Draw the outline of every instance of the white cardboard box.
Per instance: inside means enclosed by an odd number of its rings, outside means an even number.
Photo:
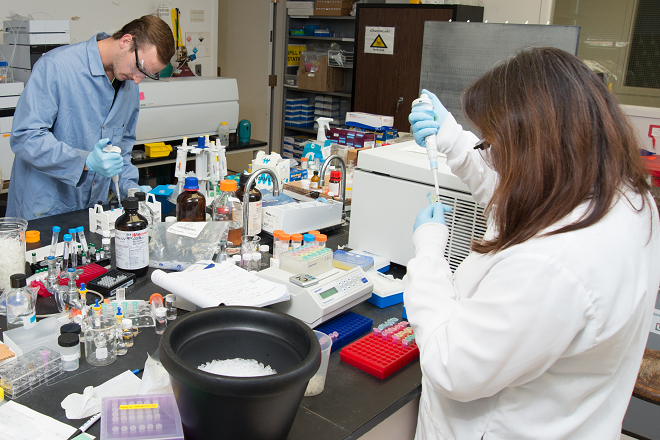
[[[293,233],[306,232],[310,230],[316,230],[341,223],[342,207],[342,203],[332,200],[327,200],[329,203],[317,202],[292,203],[281,205],[276,205],[263,208],[263,220],[262,229],[270,233],[275,230],[282,230],[289,234]]]
[[[346,112],[346,125],[351,126],[356,126],[369,129],[378,130],[385,128],[392,128],[394,120],[392,116],[388,116],[372,114],[360,112]]]

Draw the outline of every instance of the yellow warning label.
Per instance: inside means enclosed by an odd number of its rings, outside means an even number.
[[[379,34],[371,45],[370,47],[387,48],[387,46],[383,40],[380,34]]]
[[[287,62],[287,66],[298,66],[300,63],[300,57],[302,52],[306,50],[306,45],[298,45],[288,44]]]
[[[120,405],[119,409],[121,410],[134,409],[149,409],[158,408],[159,405],[157,403],[155,404],[144,404],[124,405]]]

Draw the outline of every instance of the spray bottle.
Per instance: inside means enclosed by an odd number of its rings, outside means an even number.
[[[330,142],[326,136],[326,129],[330,129],[329,125],[333,118],[319,117],[316,121],[318,124],[317,140],[306,144],[303,151],[303,157],[308,158],[310,163],[314,163],[314,159],[318,158],[320,162],[330,155],[329,148]],[[325,155],[323,153],[323,149],[327,147],[328,149]]]
[[[120,148],[116,146],[113,146],[109,141],[107,145],[107,146],[103,148],[103,151],[109,153],[121,153],[122,152]],[[121,201],[118,183],[118,174],[112,176],[112,181],[114,182],[116,194],[119,203],[121,206]]]
[[[436,193],[439,201],[440,197],[438,179],[437,149],[436,136],[435,134],[426,137],[425,140],[426,151],[430,162],[430,167],[433,173]],[[421,94],[419,98],[413,101],[412,108],[418,107],[433,112],[433,105],[431,99],[425,94]]]

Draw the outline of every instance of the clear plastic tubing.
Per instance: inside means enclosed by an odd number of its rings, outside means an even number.
[[[82,245],[82,249],[86,254],[88,251],[88,247],[83,226],[80,226],[76,228],[76,229],[80,243]]]
[[[303,245],[307,245],[314,244],[316,240],[314,235],[310,234],[304,234],[303,237]]]
[[[53,226],[52,231],[52,235],[50,251],[49,255],[54,257],[56,253],[56,250],[59,237],[59,232],[60,234],[61,228],[58,226]]]

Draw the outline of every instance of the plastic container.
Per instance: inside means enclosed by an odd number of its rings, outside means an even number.
[[[316,330],[313,330],[319,342],[321,351],[321,363],[319,368],[315,375],[310,380],[305,392],[304,396],[315,396],[319,394],[323,391],[327,373],[332,344],[331,338],[326,334]]]
[[[316,235],[316,244],[320,247],[326,247],[327,240],[327,236],[323,234],[320,234]]]
[[[58,338],[58,346],[59,344],[63,371],[74,371],[79,368],[80,348],[80,341],[78,335],[73,333],[63,333]]]
[[[211,221],[224,221],[229,222],[228,227],[228,234],[227,241],[229,245],[236,246],[241,245],[242,228],[242,224],[234,220],[234,212],[241,209],[241,203],[236,197],[237,184],[235,180],[226,179],[220,182],[220,189],[221,193],[213,200]]]
[[[25,270],[25,233],[27,229],[28,222],[24,219],[13,217],[0,218],[0,293],[10,286],[10,276],[17,273],[23,273]]]
[[[176,216],[178,221],[195,222],[201,222],[206,221],[206,202],[205,197],[199,190],[198,181],[196,177],[186,177],[185,180],[184,190],[177,198]]]
[[[308,234],[303,234],[303,245],[310,245],[315,244],[315,242],[316,240],[314,235],[310,233]]]
[[[372,330],[373,324],[373,320],[350,311],[344,313],[337,317],[327,322],[316,328],[316,330],[329,335],[337,332],[337,338],[333,340],[331,352],[335,352],[336,350],[340,349],[357,338],[364,335]]]
[[[85,331],[85,356],[88,363],[94,366],[103,366],[111,364],[117,359],[117,340],[116,321],[114,316],[110,315],[103,315],[91,317]]]
[[[45,383],[49,382],[55,377],[63,373],[60,353],[49,349],[45,347],[40,347],[18,357],[15,362],[9,362],[0,366],[0,381],[3,385],[5,397],[15,399]]]
[[[11,69],[9,66],[8,62],[1,53],[0,56],[0,83],[9,83],[13,82]]]
[[[256,187],[256,180],[253,187],[249,191],[249,213],[250,218],[248,222],[248,235],[255,235],[261,233],[262,215],[262,194]],[[236,196],[240,203],[241,209],[233,211],[233,220],[242,225],[243,225],[243,203],[245,187],[250,176],[250,174],[243,173],[240,177],[238,190],[236,192]]]
[[[294,251],[283,253],[279,256],[280,264],[279,268],[295,275],[299,274],[318,275],[331,270],[333,266],[332,261],[332,250],[325,248],[321,248],[313,244],[302,246]]]
[[[333,262],[334,267],[345,270],[349,270],[356,266],[360,266],[365,271],[373,267],[374,263],[373,257],[368,256],[345,251],[343,250],[334,251]]]
[[[301,246],[302,246],[303,235],[301,234],[291,234],[291,249],[294,250]]]
[[[11,289],[7,292],[5,299],[6,303],[6,309],[7,327],[9,330],[20,327],[27,329],[33,327],[36,323],[36,294],[33,295],[26,287],[26,276],[23,273],[10,275],[10,285]]]
[[[148,222],[145,217],[138,213],[139,205],[138,199],[134,197],[127,197],[123,202],[124,214],[119,217],[115,223],[115,264],[116,268],[122,271],[132,273],[139,277],[146,275],[149,265],[149,237]]]
[[[184,439],[180,416],[174,396],[170,394],[153,394],[145,395],[103,397],[101,404],[101,419],[100,438],[110,440],[119,439],[136,440],[141,439],[180,440]]]
[[[177,315],[176,300],[176,296],[173,294],[167,294],[165,298],[165,306],[167,310],[167,319],[171,321],[172,320],[176,319]]]
[[[155,328],[156,334],[162,335],[167,327],[167,309],[164,307],[159,307],[155,309]]]
[[[214,439],[220,432],[223,438],[240,439],[281,440],[287,437],[299,408],[308,382],[319,368],[321,360],[320,346],[314,332],[302,321],[272,309],[244,307],[218,307],[197,310],[181,317],[169,326],[162,337],[159,349],[160,361],[169,374],[179,410],[186,439]],[[277,374],[258,377],[231,377],[212,374],[199,370],[197,366],[215,359],[230,359],[235,358],[254,359],[275,369]]]
[[[219,126],[218,127],[218,137],[217,142],[221,145],[227,147],[229,144],[229,128],[227,122],[221,122]]]

